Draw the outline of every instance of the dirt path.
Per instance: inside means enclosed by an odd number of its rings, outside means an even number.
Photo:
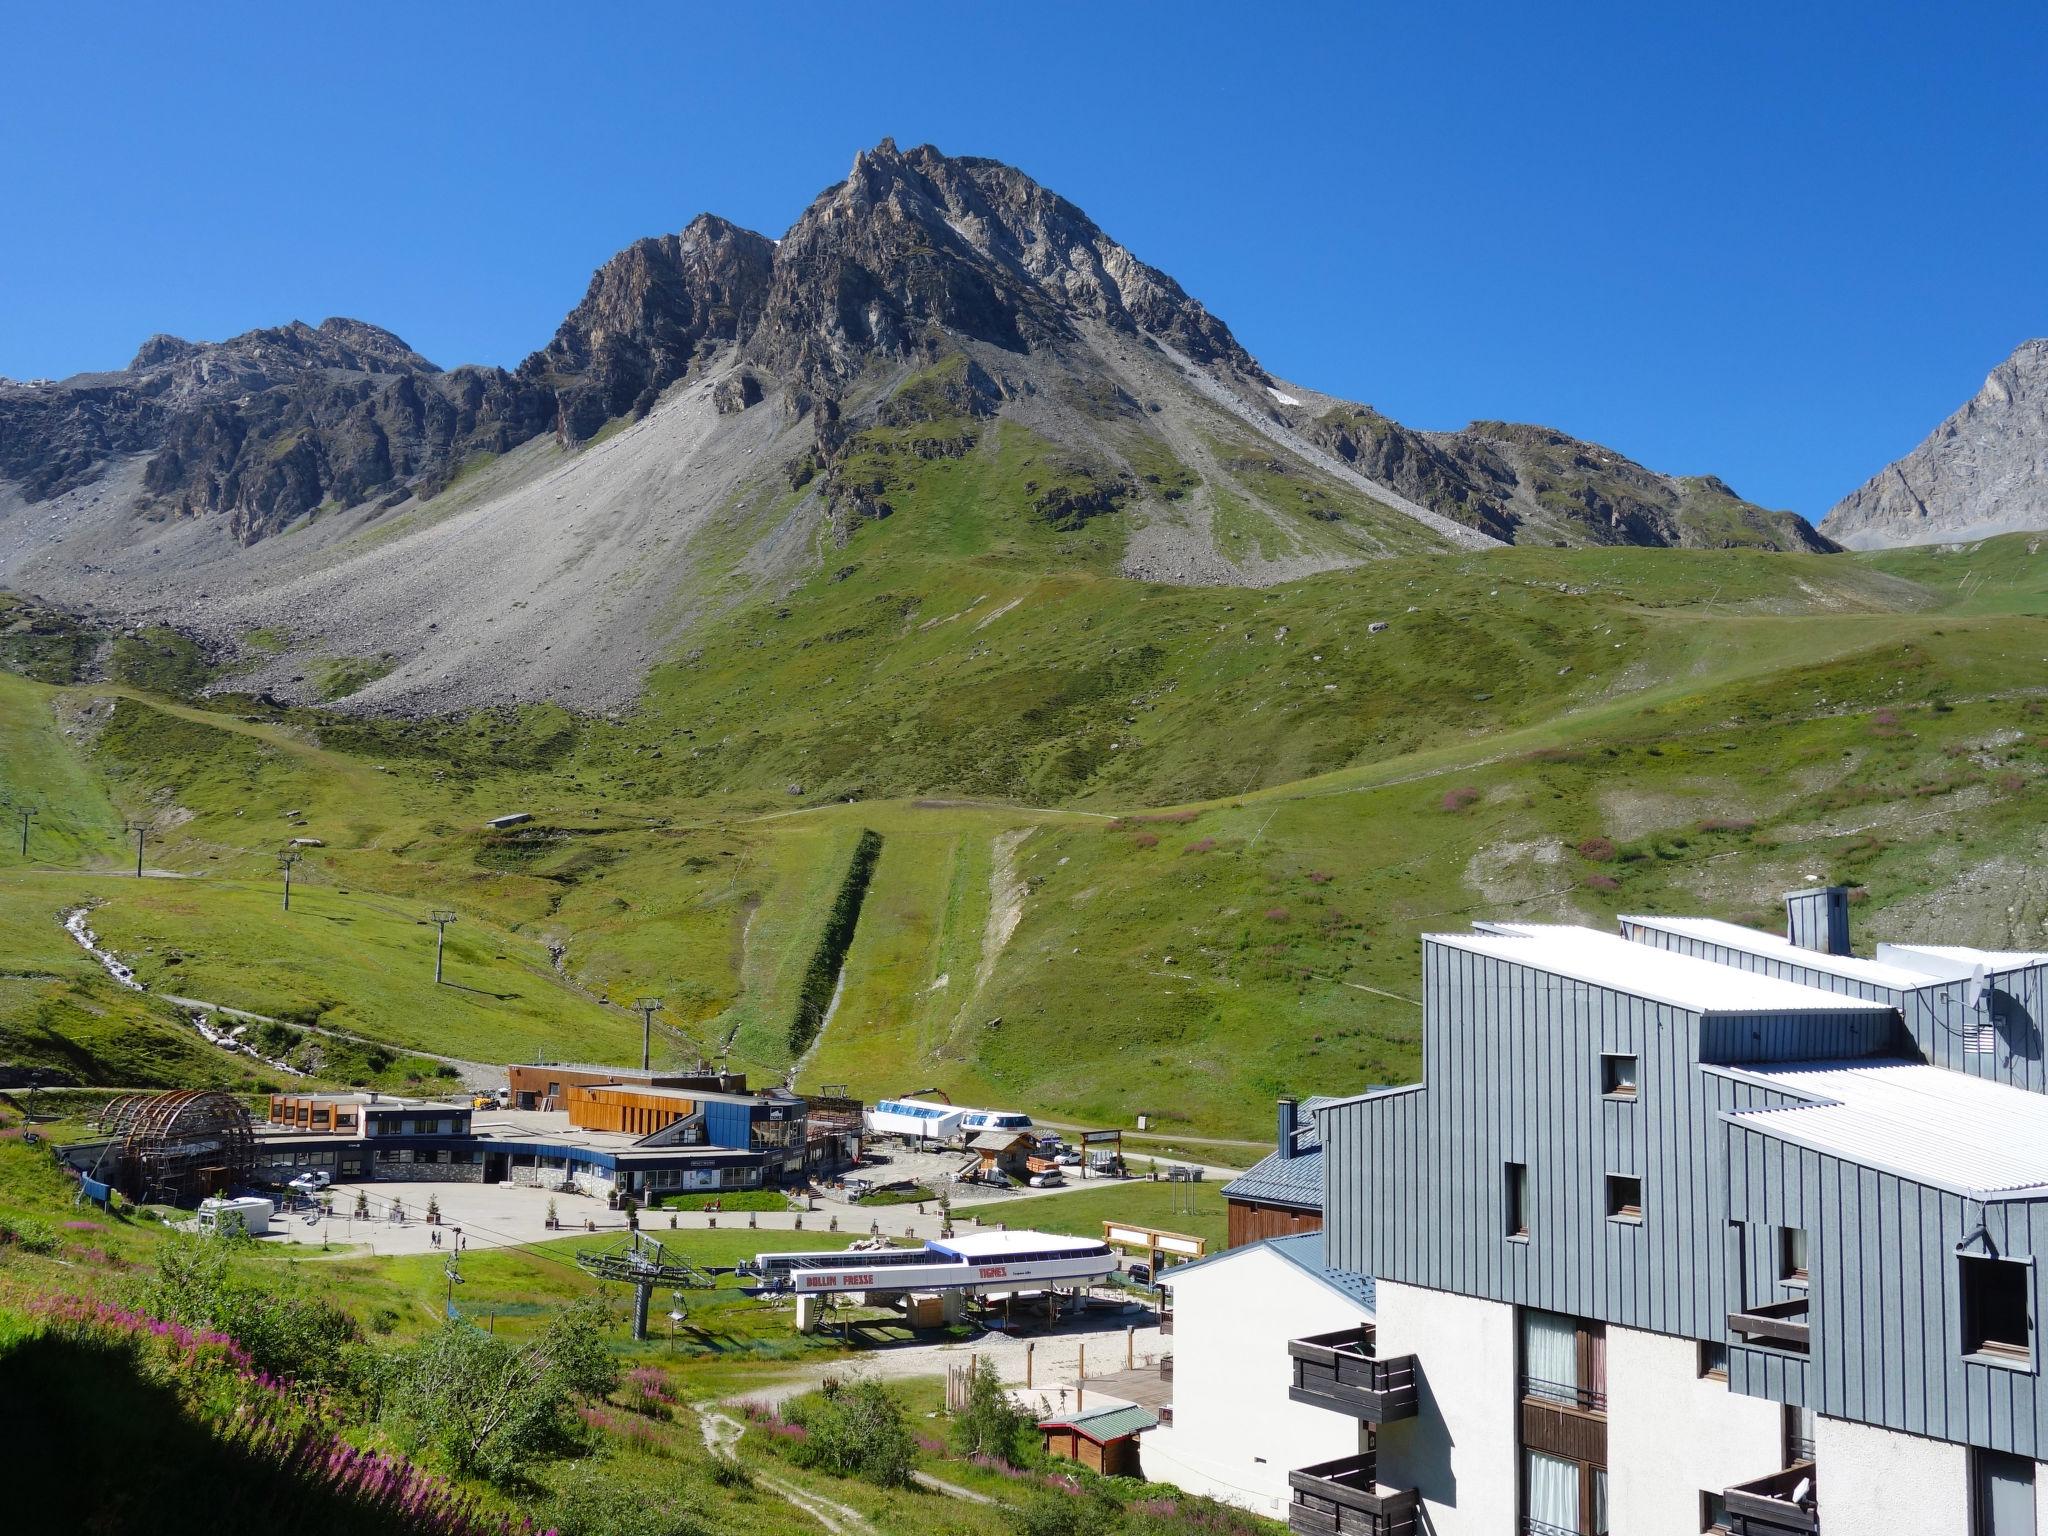
[[[834,1536],[870,1536],[876,1529],[860,1511],[819,1495],[778,1477],[750,1468],[755,1481],[816,1521]],[[745,1427],[716,1404],[707,1402],[696,1405],[706,1450],[715,1458],[738,1465],[737,1446]]]

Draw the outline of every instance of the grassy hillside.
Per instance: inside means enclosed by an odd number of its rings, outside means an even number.
[[[1261,592],[1153,587],[1119,579],[1078,532],[1004,515],[993,463],[947,460],[920,470],[915,493],[779,601],[704,621],[633,717],[585,723],[548,708],[422,725],[179,701],[120,684],[47,685],[0,673],[1,794],[41,805],[28,861],[0,839],[0,1050],[43,1062],[84,1011],[115,1029],[181,1027],[107,985],[58,924],[75,904],[151,987],[461,1057],[635,1057],[634,996],[666,998],[659,1049],[673,1060],[726,1051],[754,1072],[784,1073],[797,997],[857,839],[871,829],[883,842],[831,1017],[798,1076],[874,1094],[933,1084],[1067,1118],[1127,1124],[1141,1110],[1180,1130],[1261,1136],[1273,1092],[1350,1089],[1415,1074],[1417,933],[1487,915],[1611,917],[1618,911],[1688,909],[1766,922],[1777,891],[1823,877],[1859,887],[1858,933],[2019,945],[2048,943],[2041,798],[2048,765],[2048,562],[2035,539],[1841,558],[1698,551],[1522,549],[1386,561]],[[124,880],[126,819],[149,822],[148,863],[192,878]],[[290,915],[277,910],[276,852],[308,838]],[[448,986],[434,987],[429,910],[450,908]],[[484,823],[514,809],[534,819],[499,832]]]

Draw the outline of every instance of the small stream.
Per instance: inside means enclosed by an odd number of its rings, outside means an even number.
[[[302,1077],[305,1073],[281,1060],[262,1057],[253,1046],[240,1039],[247,1024],[238,1024],[228,1030],[216,1030],[211,1023],[212,1010],[177,1005],[198,1034],[208,1043],[224,1050],[240,1054],[289,1076]],[[80,907],[64,915],[63,926],[76,942],[98,961],[111,978],[123,987],[147,995],[148,989],[139,981],[134,970],[98,944],[98,936],[88,925],[90,907]]]

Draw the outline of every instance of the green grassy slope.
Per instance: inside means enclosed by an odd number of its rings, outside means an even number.
[[[812,581],[704,623],[632,718],[586,723],[543,709],[430,725],[204,708],[108,683],[60,688],[0,673],[0,793],[45,804],[27,864],[0,839],[0,935],[6,942],[0,1028],[49,1004],[149,1010],[106,991],[57,923],[67,904],[98,901],[94,924],[151,985],[457,1056],[636,1056],[635,995],[667,999],[660,1049],[673,1060],[725,1049],[754,1072],[784,1072],[796,992],[856,838],[871,827],[884,842],[833,1017],[799,1077],[877,1094],[931,1083],[1065,1117],[1259,1136],[1273,1092],[1350,1089],[1415,1074],[1417,932],[1495,913],[1608,920],[1621,909],[1694,909],[1763,921],[1777,891],[1822,876],[1860,886],[1859,931],[2041,945],[2048,564],[2036,539],[1852,557],[1781,556],[1742,551],[1540,550],[1394,559],[1265,591],[1167,589],[1118,579],[1105,517],[1066,530],[1011,512],[1029,446],[922,464],[891,516],[860,527]],[[150,864],[198,879],[123,881],[122,821],[150,820]],[[276,911],[275,854],[289,837],[311,837],[291,915]],[[451,908],[449,987],[433,987],[428,909]],[[508,809],[535,819],[504,833],[483,824]]]

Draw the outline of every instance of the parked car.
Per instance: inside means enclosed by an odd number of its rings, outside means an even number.
[[[1047,1188],[1059,1186],[1064,1182],[1063,1177],[1055,1168],[1031,1176],[1028,1182],[1031,1187],[1038,1188]]]
[[[1069,1149],[1061,1151],[1056,1155],[1055,1160],[1060,1166],[1079,1166],[1083,1160],[1081,1154],[1077,1151]]]
[[[332,1183],[332,1176],[324,1170],[313,1169],[302,1173],[290,1181],[288,1187],[309,1195],[317,1193]]]
[[[1125,1276],[1130,1283],[1142,1286],[1151,1286],[1153,1277],[1151,1266],[1144,1262],[1132,1262],[1125,1267]]]

